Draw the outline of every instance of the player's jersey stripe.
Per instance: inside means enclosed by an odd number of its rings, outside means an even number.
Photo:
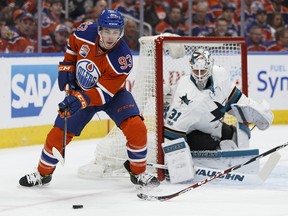
[[[66,53],[68,53],[68,54],[76,56],[78,54],[76,53],[72,50],[71,49],[69,46],[67,46]]]
[[[109,55],[106,55],[106,58],[110,66],[116,74],[129,74],[130,72],[130,70],[126,72],[127,71],[121,70],[117,71],[110,60]]]
[[[164,137],[170,140],[172,140],[180,138],[185,138],[186,140],[186,133],[174,130],[164,127]]]
[[[110,92],[103,86],[99,83],[97,83],[97,84],[103,92],[107,94],[111,97],[115,96],[114,95],[114,94]]]
[[[75,37],[80,41],[82,41],[86,43],[88,43],[94,46],[95,44],[95,42],[90,42],[92,41],[86,40],[85,39],[78,37],[74,32]]]
[[[102,104],[105,104],[106,102],[105,98],[101,89],[97,87],[96,88],[96,89],[98,92],[100,96],[100,98],[102,102]]]

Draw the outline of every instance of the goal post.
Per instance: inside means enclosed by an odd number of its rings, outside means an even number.
[[[181,76],[190,74],[191,70],[189,62],[192,52],[199,47],[203,47],[209,49],[215,61],[215,64],[223,67],[231,73],[231,81],[235,83],[237,87],[241,89],[243,93],[248,94],[247,63],[247,53],[246,44],[244,38],[236,37],[183,37],[168,35],[160,35],[158,36],[144,36],[139,39],[140,45],[138,67],[133,70],[136,74],[132,92],[138,106],[144,118],[144,122],[147,128],[148,134],[148,149],[147,162],[163,164],[164,160],[163,154],[161,146],[164,140],[163,131],[164,125],[163,116],[165,105],[165,98],[163,84],[165,83],[171,86],[175,85]],[[94,178],[102,176],[124,176],[126,172],[123,168],[123,160],[127,158],[126,145],[126,140],[119,128],[114,127],[105,138],[104,137],[96,147],[95,158],[91,164],[80,167],[78,174],[83,177]],[[158,172],[158,177],[160,180],[164,177],[163,172]],[[229,125],[230,117],[225,117],[225,120]]]

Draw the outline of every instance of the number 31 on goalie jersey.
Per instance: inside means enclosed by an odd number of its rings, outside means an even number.
[[[172,121],[176,122],[181,115],[182,113],[177,111],[176,109],[172,109],[170,115],[168,116],[169,120],[173,120]],[[165,116],[167,115],[166,113]]]

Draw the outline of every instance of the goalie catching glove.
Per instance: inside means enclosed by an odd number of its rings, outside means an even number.
[[[81,109],[85,108],[86,107],[90,104],[90,100],[88,96],[83,92],[77,91],[70,91],[70,95],[65,98],[62,102],[58,104],[59,108],[58,112],[61,117],[65,117],[65,110],[67,110],[67,114],[66,112],[67,117],[69,117],[71,116]]]
[[[248,104],[247,105],[237,104],[232,104],[232,109],[236,118],[238,122],[245,123],[251,123],[255,124],[258,129],[262,130],[266,130],[272,123],[274,117],[272,112],[270,109],[269,105],[265,100],[260,103],[255,102],[250,100]]]

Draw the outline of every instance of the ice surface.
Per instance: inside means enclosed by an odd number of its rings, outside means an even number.
[[[127,178],[90,180],[78,178],[77,173],[78,167],[90,161],[93,157],[93,153],[98,139],[73,142],[66,148],[66,159],[64,168],[59,164],[53,176],[52,183],[48,186],[33,188],[25,188],[18,186],[19,178],[28,173],[33,172],[36,168],[42,147],[42,145],[0,150],[0,166],[1,170],[0,181],[0,216],[41,216],[80,216],[84,215],[107,216],[121,215],[126,216],[150,216],[158,214],[166,216],[227,216],[248,216],[252,215],[267,216],[287,216],[288,184],[288,147],[278,151],[282,156],[279,162],[266,182],[261,185],[244,185],[224,183],[213,181],[166,202],[148,201],[140,200],[136,195],[137,191]],[[283,126],[273,126],[266,131],[253,130],[252,134],[251,147],[259,147],[260,153],[288,141],[288,125]],[[190,185],[172,185],[168,183],[164,183],[151,193],[166,195],[184,188]],[[73,209],[72,205],[84,205],[84,209]],[[260,160],[261,165],[268,158],[264,158]]]

